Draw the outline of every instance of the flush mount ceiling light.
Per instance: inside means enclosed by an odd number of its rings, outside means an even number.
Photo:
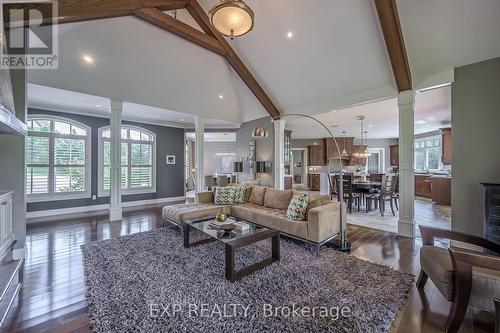
[[[253,29],[254,23],[254,12],[245,4],[243,0],[222,0],[209,11],[211,23],[215,29],[225,36],[232,38],[244,35]]]

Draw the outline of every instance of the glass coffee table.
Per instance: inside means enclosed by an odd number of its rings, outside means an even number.
[[[250,274],[271,264],[276,261],[280,260],[280,235],[279,231],[263,227],[244,220],[239,219],[236,221],[250,225],[249,229],[244,231],[234,229],[228,232],[211,227],[210,223],[215,219],[211,218],[210,219],[194,221],[186,221],[183,226],[184,244],[186,248],[214,241],[218,241],[225,244],[225,276],[229,281],[234,282]],[[271,256],[259,262],[253,264],[237,271],[235,269],[235,251],[240,248],[250,245],[265,239],[271,239]],[[193,229],[198,230],[209,236],[208,238],[193,242],[190,241],[190,233]]]

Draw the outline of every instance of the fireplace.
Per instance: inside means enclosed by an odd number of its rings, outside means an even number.
[[[484,238],[488,239],[500,245],[500,184],[486,183],[482,183],[483,186],[485,186],[485,198],[484,233]]]

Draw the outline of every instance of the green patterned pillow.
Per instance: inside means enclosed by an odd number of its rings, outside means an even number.
[[[246,202],[246,187],[244,186],[235,186],[233,187],[234,191],[234,199],[233,204],[245,204]]]
[[[292,198],[288,207],[287,214],[286,213],[287,218],[294,220],[303,221],[306,219],[306,215],[309,198],[309,194],[307,193],[295,192]]]
[[[214,204],[219,205],[232,205],[234,200],[234,193],[235,195],[234,187],[215,187],[215,195]]]

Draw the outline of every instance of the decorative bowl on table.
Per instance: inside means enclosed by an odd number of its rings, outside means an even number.
[[[222,229],[227,232],[231,231],[236,228],[236,225],[233,223],[227,223],[229,224],[225,224],[221,226]]]

